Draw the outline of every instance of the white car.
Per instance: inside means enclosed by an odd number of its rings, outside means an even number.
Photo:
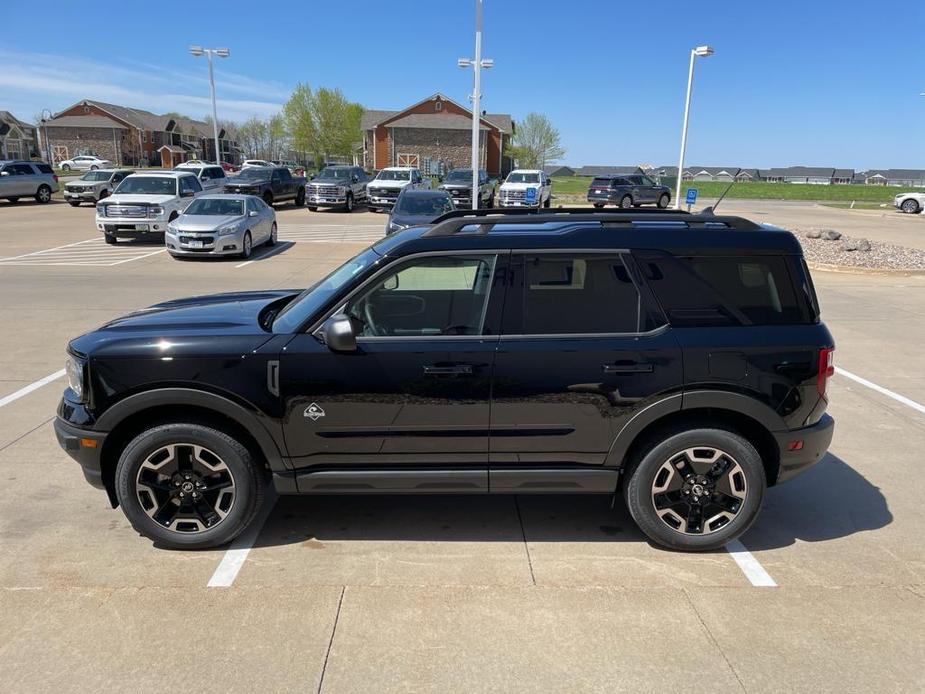
[[[908,192],[897,194],[894,198],[894,206],[902,211],[906,213],[913,214],[922,212],[925,207],[925,192]]]
[[[83,171],[110,168],[114,166],[113,162],[91,155],[81,155],[61,162],[59,166],[64,172],[68,172],[72,170],[78,170]]]
[[[169,222],[177,218],[195,198],[203,195],[204,191],[196,175],[192,172],[180,169],[171,171],[136,173],[126,177],[109,197],[96,205],[96,224],[99,231],[103,233],[106,243],[115,244],[118,238],[131,238],[160,237],[166,232]]]
[[[256,167],[272,167],[273,164],[269,162],[264,160],[254,159],[249,159],[242,162],[241,169]]]
[[[224,170],[221,166],[209,164],[202,162],[185,162],[174,167],[174,171],[188,171],[195,174],[198,178],[205,192],[210,193],[222,193],[224,189],[227,177]]]
[[[367,206],[374,211],[389,209],[393,207],[400,193],[405,189],[431,188],[429,178],[426,183],[419,169],[411,167],[388,167],[379,171],[378,175],[367,185]]]
[[[499,192],[500,207],[533,207],[538,208],[551,206],[551,182],[548,176],[541,170],[518,169],[511,172],[501,186]]]

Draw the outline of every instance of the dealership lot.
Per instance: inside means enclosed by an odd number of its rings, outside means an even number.
[[[117,315],[171,298],[221,291],[306,286],[383,233],[385,215],[278,209],[280,244],[245,261],[176,261],[155,244],[127,243],[107,248],[93,229],[93,208],[0,204],[0,317],[6,327],[0,346],[0,613],[0,679],[9,691],[147,689],[185,686],[192,675],[218,690],[299,691],[660,691],[697,685],[741,691],[921,691],[925,686],[920,664],[925,658],[925,528],[921,455],[925,443],[925,380],[925,277],[814,273],[825,320],[836,338],[839,373],[829,388],[838,429],[828,459],[791,483],[770,491],[757,524],[731,552],[678,555],[647,544],[619,502],[601,497],[282,497],[269,510],[263,528],[226,550],[179,553],[160,550],[136,535],[119,511],[109,510],[103,493],[86,486],[78,466],[59,449],[50,425],[63,383],[59,374],[66,340]],[[832,226],[861,223],[890,242],[905,233],[913,246],[925,227],[901,217],[812,208],[812,213],[779,203],[738,201],[727,209],[773,223]]]

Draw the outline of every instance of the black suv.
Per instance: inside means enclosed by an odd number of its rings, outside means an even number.
[[[70,380],[54,422],[58,441],[142,534],[168,547],[189,548],[225,544],[247,527],[259,510],[267,478],[281,494],[464,493],[622,493],[634,520],[651,540],[670,549],[705,550],[719,547],[746,531],[757,516],[766,487],[785,481],[820,460],[833,437],[833,420],[826,414],[826,383],[833,371],[833,338],[819,317],[816,295],[798,242],[791,233],[734,217],[654,211],[612,212],[568,209],[546,212],[456,211],[381,239],[308,289],[219,294],[171,301],[125,316],[69,343],[66,369]]]
[[[647,176],[641,174],[625,175],[614,175],[596,176],[589,185],[587,200],[596,208],[601,208],[607,205],[617,205],[623,209],[627,209],[645,204],[654,204],[659,208],[667,208],[671,199],[671,192],[668,187],[657,184]]]

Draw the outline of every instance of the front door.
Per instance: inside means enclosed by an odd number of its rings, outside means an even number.
[[[549,467],[602,466],[618,431],[641,409],[682,382],[680,347],[657,313],[649,308],[635,281],[632,262],[616,252],[555,252],[515,253],[512,257],[512,280],[504,310],[504,323],[496,361],[492,404],[490,465],[492,491],[504,489],[504,470]]]
[[[490,387],[498,324],[493,317],[500,312],[504,286],[493,279],[504,275],[505,255],[490,252],[425,255],[402,261],[373,277],[338,309],[350,317],[357,339],[356,351],[339,353],[328,349],[314,334],[299,334],[287,346],[280,360],[281,393],[285,410],[284,429],[287,447],[302,488],[311,489],[310,471],[392,467],[407,470],[423,470],[430,466],[456,466],[473,471],[479,489],[487,489],[487,475]]]

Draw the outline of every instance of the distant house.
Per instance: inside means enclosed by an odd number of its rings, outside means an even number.
[[[548,165],[543,167],[543,171],[550,177],[563,177],[576,175],[575,169],[562,165]]]
[[[827,185],[832,184],[836,168],[832,167],[816,167],[794,166],[793,167],[777,168],[771,168],[767,170],[767,181],[772,182],[818,185]]]
[[[831,184],[846,185],[852,183],[856,172],[852,169],[836,168],[833,173]]]
[[[876,185],[910,187],[925,187],[925,170],[903,169],[886,169],[884,170],[871,170],[859,173],[858,176],[861,180],[855,182],[862,182],[871,185]]]
[[[0,111],[0,159],[27,159],[40,156],[38,138],[35,126],[19,120],[8,111]]]
[[[380,169],[391,166],[410,166],[419,168],[426,174],[440,174],[452,168],[466,168],[471,166],[471,144],[472,112],[439,92],[403,109],[394,111],[366,110],[361,118],[361,129],[363,133],[362,162],[365,169]],[[510,114],[493,114],[483,113],[479,119],[480,141],[479,147],[481,167],[494,176],[505,174],[510,168],[510,163],[503,153],[506,141],[510,141],[514,131],[514,124]]]
[[[619,175],[640,174],[645,172],[638,166],[583,166],[575,171],[575,175],[584,176]]]
[[[762,180],[762,173],[756,168],[744,169],[737,167],[711,167],[691,166],[685,167],[682,177],[682,181],[705,181],[746,182]],[[647,173],[654,177],[660,177],[677,178],[677,166],[662,166],[650,169]]]

